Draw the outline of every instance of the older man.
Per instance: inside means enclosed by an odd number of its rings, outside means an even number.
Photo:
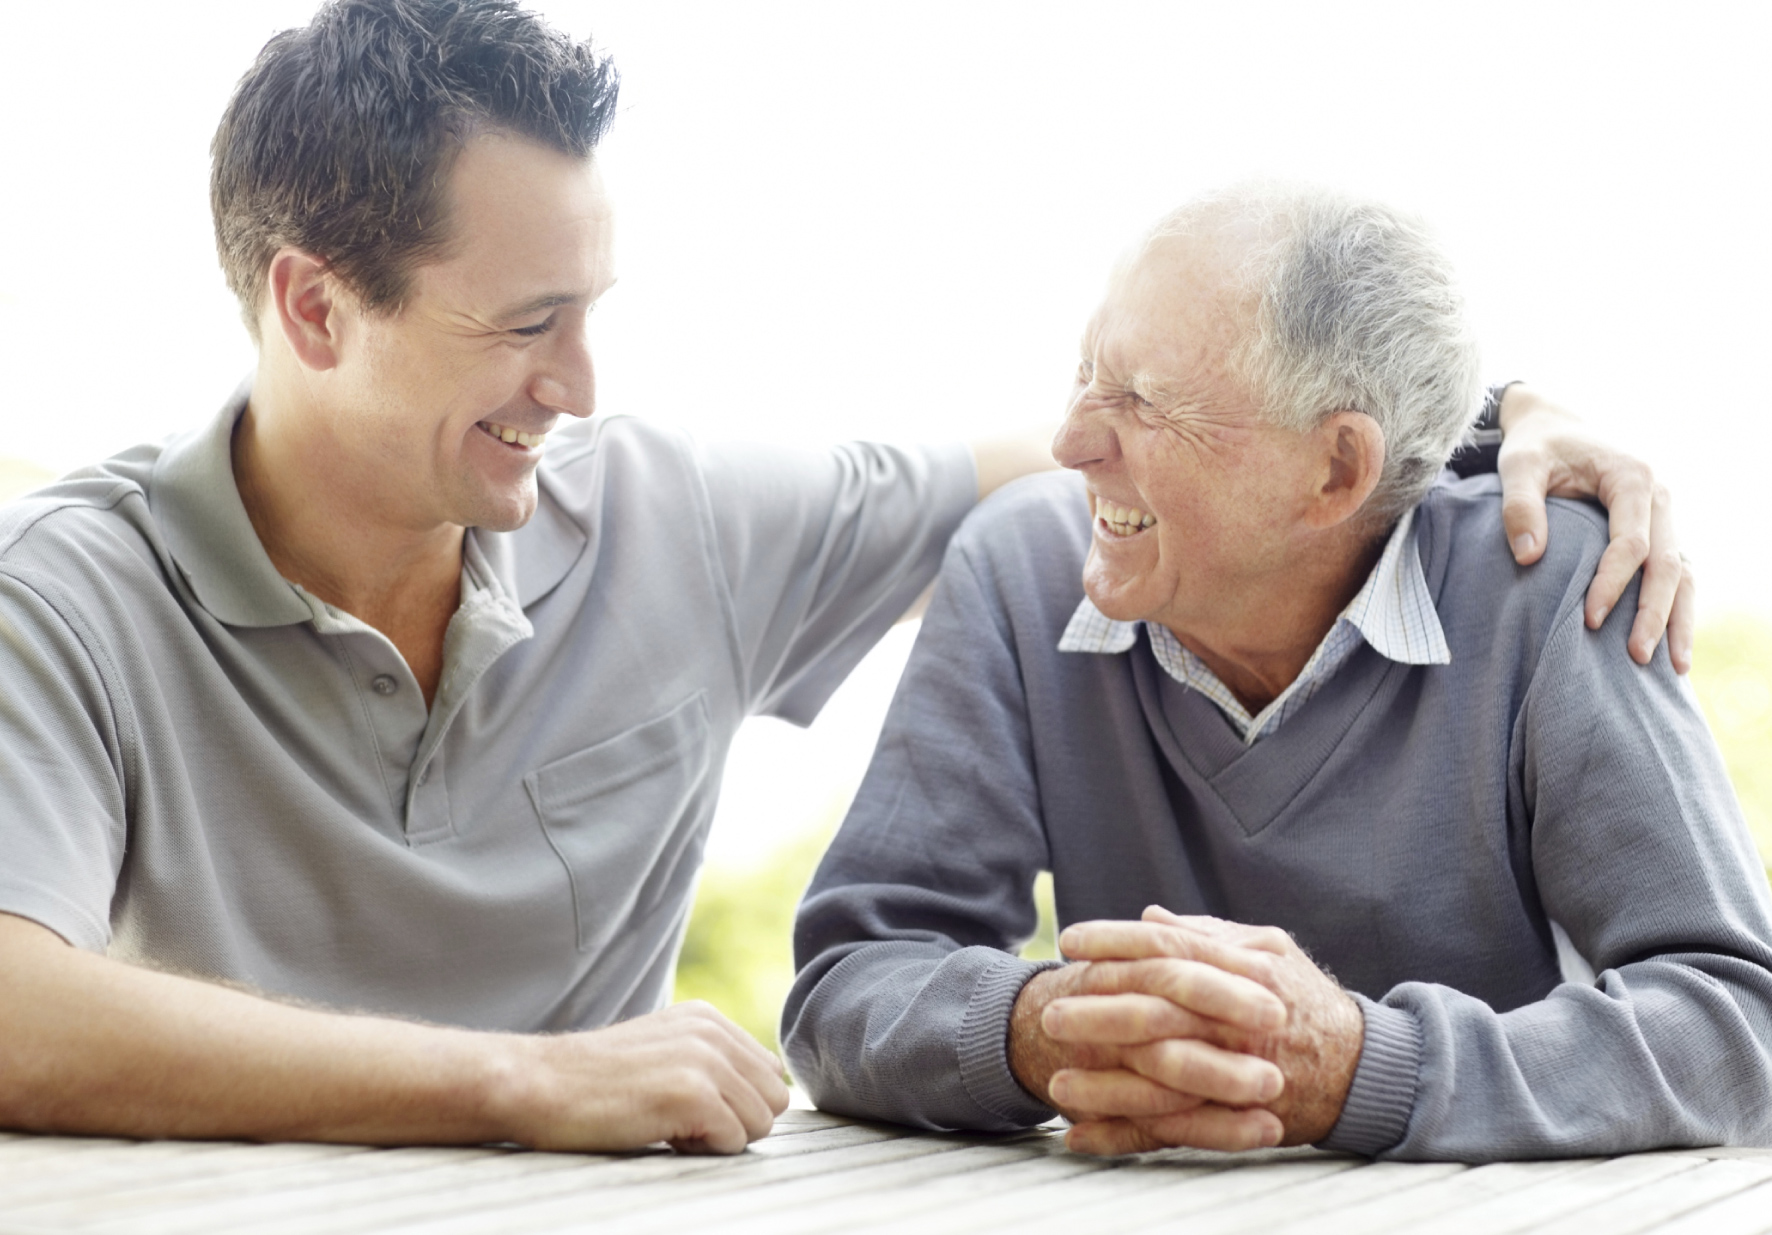
[[[1085,335],[1074,395],[1054,453],[1075,474],[1026,480],[975,514],[951,546],[933,605],[865,784],[802,905],[795,942],[801,969],[783,1020],[791,1065],[824,1107],[934,1127],[1015,1128],[1064,1112],[1074,1148],[1105,1153],[1180,1143],[1234,1149],[1285,1141],[1409,1159],[1579,1154],[1772,1137],[1772,901],[1699,710],[1664,654],[1642,669],[1619,654],[1631,606],[1587,629],[1582,591],[1606,545],[1604,520],[1590,507],[1553,503],[1549,555],[1526,572],[1507,553],[1494,481],[1436,482],[1475,408],[1475,350],[1445,263],[1414,224],[1386,208],[1315,191],[1253,186],[1195,204],[1163,223],[1118,273]],[[1037,965],[1013,954],[1034,928],[1031,886],[1050,869],[1070,965]],[[1564,980],[1559,933],[1600,976]]]

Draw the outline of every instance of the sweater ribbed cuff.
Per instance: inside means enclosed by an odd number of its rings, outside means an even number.
[[[1418,1083],[1422,1043],[1421,1030],[1413,1014],[1377,1003],[1355,993],[1364,1018],[1363,1046],[1356,1072],[1339,1120],[1318,1147],[1374,1157],[1398,1143],[1404,1135],[1413,1109]]]
[[[960,1030],[957,1052],[961,1080],[970,1098],[991,1115],[1013,1127],[1028,1127],[1044,1122],[1057,1114],[1052,1108],[1036,1101],[1016,1080],[1010,1068],[1007,1047],[1013,1006],[1023,986],[1040,972],[1060,966],[1061,962],[1031,962],[1007,955],[980,974],[972,991]]]

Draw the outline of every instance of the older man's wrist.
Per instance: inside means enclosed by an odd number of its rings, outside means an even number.
[[[1375,1157],[1397,1144],[1405,1136],[1418,1091],[1422,1049],[1422,1032],[1414,1014],[1353,994],[1365,1021],[1361,1053],[1340,1116],[1328,1135],[1316,1143],[1322,1148]]]
[[[1024,1127],[1043,1122],[1054,1114],[1042,1082],[1037,1092],[1015,1071],[1017,1011],[1028,988],[1046,972],[1061,966],[1061,962],[1031,962],[1007,955],[977,976],[957,1043],[960,1078],[970,1098],[1005,1127]]]
[[[1063,965],[1054,964],[1035,972],[1019,991],[1011,1008],[1006,1043],[1006,1057],[1011,1074],[1020,1088],[1030,1099],[1052,1107],[1048,1090],[1051,1077],[1064,1063],[1059,1045],[1049,1039],[1042,1028],[1041,1016],[1046,1005],[1062,994],[1057,976]]]

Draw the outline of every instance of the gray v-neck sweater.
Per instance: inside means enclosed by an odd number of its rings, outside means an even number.
[[[1772,1143],[1772,899],[1713,743],[1690,692],[1660,651],[1647,669],[1630,662],[1623,645],[1636,605],[1634,585],[1599,632],[1584,629],[1581,599],[1607,538],[1604,516],[1586,505],[1552,502],[1550,550],[1536,567],[1519,569],[1506,549],[1493,477],[1441,485],[1418,508],[1418,548],[1453,658],[1449,665],[1398,665],[1364,645],[1293,718],[1250,748],[1212,704],[1161,671],[1144,636],[1126,654],[1065,654],[1054,649],[1079,599],[1090,524],[1074,476],[1025,480],[977,510],[956,538],[868,775],[801,908],[794,941],[800,972],[784,1012],[784,1041],[795,1074],[827,1109],[930,1127],[1015,1129],[1052,1115],[1011,1076],[1004,1043],[1015,994],[1039,967],[1013,955],[1035,927],[1031,885],[1040,869],[1053,871],[1060,922],[1137,916],[1147,904],[1285,928],[1362,1001],[1366,1037],[1353,1089],[1326,1146],[1396,1158],[1482,1159],[1609,1153],[1673,1144]],[[1562,983],[1550,922],[1559,922],[1599,976],[1593,984]]]

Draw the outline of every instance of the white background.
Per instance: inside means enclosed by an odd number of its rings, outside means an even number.
[[[1331,181],[1420,210],[1437,228],[1461,266],[1493,380],[1524,376],[1647,455],[1676,490],[1685,542],[1701,569],[1707,612],[1772,609],[1772,576],[1760,529],[1772,435],[1764,373],[1772,325],[1769,160],[1772,156],[1772,6],[1760,4],[1089,3],[708,4],[542,0],[556,24],[610,47],[624,74],[622,114],[603,155],[620,211],[620,283],[596,318],[602,410],[662,417],[706,433],[818,439],[974,435],[1056,417],[1079,331],[1114,254],[1145,223],[1194,192],[1252,172]],[[312,0],[134,0],[10,6],[0,104],[6,123],[0,217],[0,451],[59,470],[202,420],[251,366],[251,352],[212,256],[206,196],[207,142],[232,84],[271,32],[307,20]],[[715,855],[747,853],[831,810],[859,773],[906,641],[901,634],[809,736],[761,726],[735,752]]]

